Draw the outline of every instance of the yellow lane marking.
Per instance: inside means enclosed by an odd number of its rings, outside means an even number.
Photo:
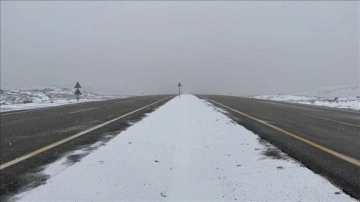
[[[2,170],[15,164],[39,154],[46,151],[63,144],[69,141],[84,135],[90,132],[100,128],[111,123],[130,115],[135,113],[148,107],[156,104],[171,97],[173,96],[171,96],[157,101],[153,103],[140,108],[121,116],[93,127],[89,129],[76,134],[59,141],[56,142],[40,149],[34,151],[25,155],[10,161],[1,165],[0,166],[0,170]]]
[[[293,133],[268,123],[264,121],[251,116],[245,113],[239,111],[227,106],[215,101],[208,99],[209,100],[217,104],[237,113],[247,117],[255,121],[267,126],[291,137],[307,144],[323,151],[329,154],[337,157],[347,162],[357,166],[360,167],[360,160],[350,157],[330,149],[302,137]]]
[[[98,108],[99,107],[95,107],[93,108],[85,109],[72,112],[68,113],[70,114],[73,114],[81,112],[93,110]]]
[[[360,125],[353,124],[345,122],[334,120],[326,118],[315,116],[307,114],[303,114],[303,115],[311,117],[325,120],[334,122],[344,124],[353,126],[358,127],[360,127]]]

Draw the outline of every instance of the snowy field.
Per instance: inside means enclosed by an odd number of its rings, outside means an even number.
[[[40,89],[30,90],[5,90],[0,96],[0,112],[12,111],[21,110],[26,110],[40,108],[57,106],[69,104],[73,104],[77,103],[77,101],[74,94],[75,90],[64,88],[59,88],[53,87],[51,88]],[[116,98],[124,98],[129,96],[117,96],[101,95],[94,93],[88,92],[84,92],[80,97],[79,102],[97,101]]]
[[[360,110],[360,98],[353,97],[343,98],[332,98],[318,97],[306,96],[284,95],[264,95],[260,96],[256,96],[253,98],[266,100],[281,101],[295,103],[312,105],[329,107],[345,109],[356,110]]]
[[[355,110],[360,110],[360,84],[356,83],[355,84],[339,86],[332,86],[324,87],[316,89],[310,91],[300,92],[293,95],[264,95],[254,96],[253,98],[266,100],[281,101],[294,103],[314,105],[319,106],[323,106],[337,108]]]
[[[46,183],[38,187],[20,194],[15,198],[21,201],[116,201],[120,200],[153,201],[193,200],[212,201],[234,200],[245,201],[253,200],[258,201],[355,201],[325,179],[314,173],[274,147],[243,127],[235,123],[212,105],[191,95],[183,95],[180,99],[176,97],[140,121],[118,135],[102,146],[82,158],[79,162],[72,165],[67,164],[67,159],[70,155],[86,153],[86,148],[71,153],[54,163],[46,167],[43,173],[50,176]]]
[[[297,92],[296,95],[300,95],[324,97],[330,98],[339,97],[353,97],[360,96],[360,83],[354,83],[352,84],[344,85],[330,86],[326,86],[306,91],[301,92]]]

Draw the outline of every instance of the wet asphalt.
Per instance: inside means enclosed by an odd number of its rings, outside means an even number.
[[[1,164],[5,163],[38,149],[82,131],[120,116],[164,98],[168,97],[168,94],[158,96],[145,96],[84,103],[41,109],[0,113],[1,135],[0,149]],[[199,95],[200,98],[208,101],[213,100],[293,133],[328,148],[355,159],[360,159],[360,112],[286,103],[228,96],[204,95]],[[96,142],[105,142],[117,135],[133,123],[142,119],[148,113],[170,100],[169,98],[153,106],[147,108],[73,140],[4,169],[0,171],[0,201],[5,200],[17,193],[45,183],[49,176],[40,174],[44,165],[55,161],[68,152],[91,145]],[[327,178],[331,182],[355,198],[360,199],[360,167],[354,165],[277,131],[237,113],[225,109],[230,118],[257,134],[261,138],[271,143],[315,172]],[[78,161],[82,156],[69,156],[70,163]]]
[[[240,97],[213,95],[198,95],[198,97],[209,102],[212,100],[227,106],[297,135],[313,142],[357,160],[359,163],[360,155],[360,112],[356,111],[336,109],[331,108],[271,101],[253,99]],[[225,108],[213,102],[213,104],[227,111],[227,115],[235,121],[253,132],[265,140],[271,143],[315,172],[325,177],[331,182],[355,198],[360,200],[360,167],[325,152],[317,148],[305,143],[267,126],[257,122],[250,118]]]
[[[154,96],[143,96],[82,103],[31,110],[6,112],[0,113],[0,126],[1,133],[0,140],[0,161],[2,165],[8,162],[63,139],[133,111],[163,99],[163,101],[95,130],[75,139],[15,164],[0,170],[0,201],[7,200],[17,193],[37,186],[45,182],[48,176],[38,174],[44,169],[43,166],[58,159],[68,152],[73,150],[80,149],[98,142],[105,142],[117,135],[128,127],[133,123],[140,120],[148,113],[154,110],[168,101],[175,96],[167,95],[158,95]],[[74,161],[78,160],[76,156]]]

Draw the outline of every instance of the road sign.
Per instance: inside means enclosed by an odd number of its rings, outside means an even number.
[[[79,83],[80,82],[77,82],[74,88],[81,88],[81,87]]]
[[[78,103],[80,98],[81,93],[79,89],[80,88],[81,88],[80,84],[81,83],[77,82],[74,88],[76,88],[76,89],[75,93],[76,97]]]
[[[181,93],[180,89],[182,86],[183,85],[179,82],[177,86],[178,86],[179,90],[179,99],[180,97],[180,91]]]
[[[81,93],[79,89],[78,88],[75,92],[75,95],[81,95]]]
[[[77,101],[78,103],[80,98],[81,93],[79,89],[77,88],[75,92],[76,97]]]

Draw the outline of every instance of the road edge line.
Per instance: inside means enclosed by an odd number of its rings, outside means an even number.
[[[41,148],[29,153],[10,161],[0,165],[0,170],[2,170],[6,168],[16,164],[22,161],[30,158],[46,151],[63,144],[77,138],[95,130],[114,122],[125,117],[135,113],[144,109],[148,107],[156,104],[162,101],[170,98],[174,96],[170,96],[165,98],[164,98],[155,102],[145,106],[137,109],[121,116],[98,125],[86,130],[73,135],[64,139],[58,141],[47,146]]]
[[[210,99],[206,98],[205,99],[215,103],[228,109],[242,115],[247,117],[257,122],[267,126],[280,132],[291,137],[318,149],[331,155],[340,158],[340,159],[359,167],[360,167],[360,160],[350,157],[335,151],[319,144],[311,141],[293,133],[268,123],[264,121],[251,116],[247,114],[232,108],[220,103]]]

